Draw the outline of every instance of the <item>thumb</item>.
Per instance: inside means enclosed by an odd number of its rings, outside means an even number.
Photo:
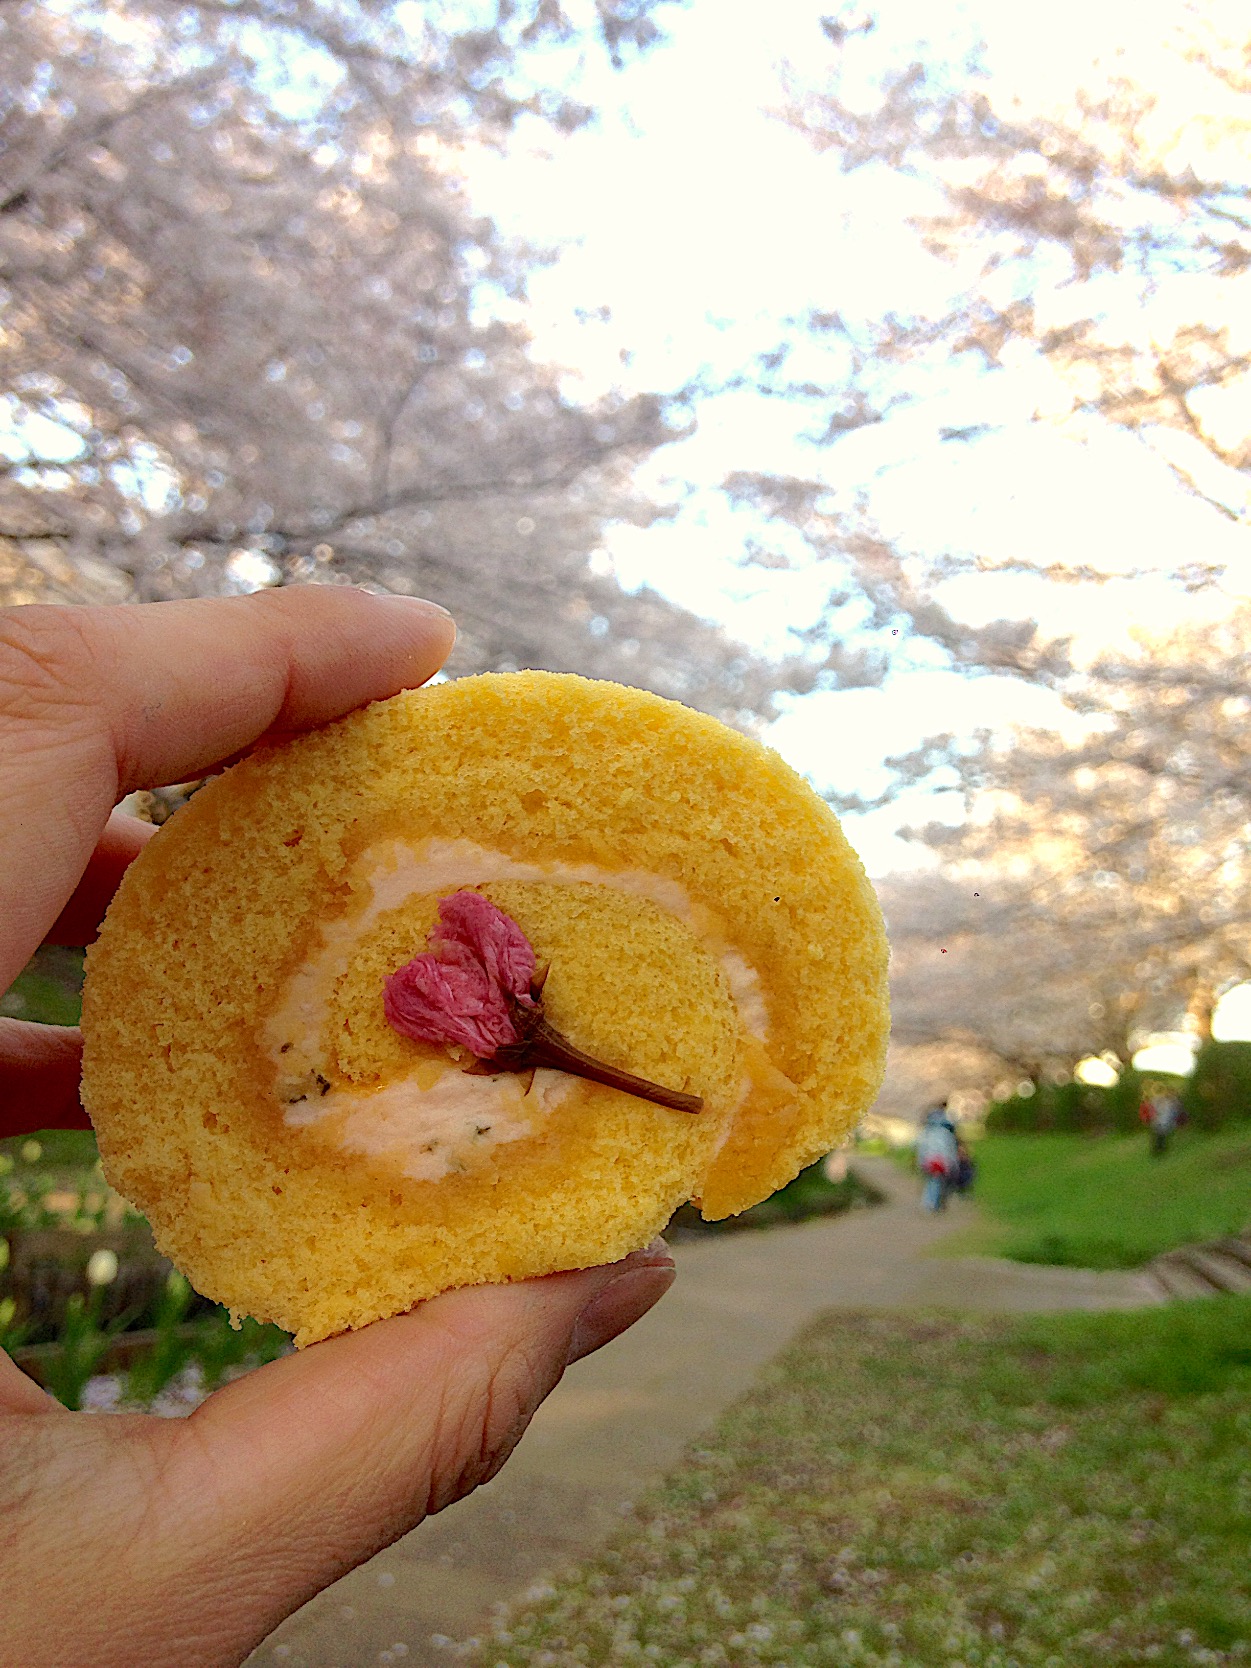
[[[241,1655],[309,1597],[417,1524],[493,1477],[568,1364],[617,1336],[648,1310],[671,1285],[674,1269],[667,1247],[658,1242],[620,1263],[506,1286],[472,1288],[446,1294],[406,1314],[324,1342],[271,1364],[217,1393],[186,1421],[176,1460],[177,1485],[166,1498],[188,1501],[186,1519],[163,1549],[186,1579],[189,1563],[203,1571],[202,1603],[210,1592],[229,1592]]]

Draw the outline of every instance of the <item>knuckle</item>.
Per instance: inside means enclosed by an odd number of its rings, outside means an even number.
[[[0,609],[0,716],[12,720],[36,720],[51,714],[64,715],[66,709],[86,705],[94,682],[94,655],[81,627],[78,610],[50,605]]]
[[[480,1360],[445,1384],[431,1430],[429,1492],[423,1509],[427,1515],[444,1509],[493,1477],[507,1459],[550,1383],[549,1363],[535,1359],[528,1346],[518,1344],[494,1361]]]
[[[460,1403],[445,1423],[444,1434],[448,1452],[456,1459],[447,1469],[453,1477],[457,1499],[495,1476],[512,1451],[551,1383],[547,1360],[538,1360],[527,1345],[519,1343],[509,1350],[478,1385],[476,1394]]]

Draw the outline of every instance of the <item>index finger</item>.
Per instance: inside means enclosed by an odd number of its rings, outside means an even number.
[[[439,668],[455,641],[452,621],[437,605],[337,588],[308,586],[233,598],[98,608],[27,607],[0,610],[0,773],[7,789],[0,813],[0,991],[20,970],[70,898],[118,798],[135,789],[188,779],[264,736],[307,728],[426,680]]]

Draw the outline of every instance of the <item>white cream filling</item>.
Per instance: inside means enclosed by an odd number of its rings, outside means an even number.
[[[521,1139],[531,1133],[536,1118],[552,1110],[570,1090],[568,1075],[549,1070],[536,1071],[528,1088],[526,1078],[513,1074],[477,1076],[451,1065],[435,1084],[423,1090],[410,1080],[394,1082],[371,1092],[336,1089],[285,1110],[284,1122],[299,1129],[337,1117],[342,1120],[335,1132],[336,1144],[349,1153],[366,1158],[393,1161],[404,1175],[416,1180],[437,1180],[467,1168],[467,1160],[491,1147]]]
[[[473,1076],[452,1065],[424,1088],[414,1077],[366,1091],[330,1087],[318,1073],[321,1036],[334,983],[346,968],[353,948],[381,916],[413,898],[502,881],[601,885],[647,897],[683,921],[719,962],[744,1028],[763,1042],[768,1036],[768,1013],[758,973],[729,940],[714,912],[691,899],[679,883],[641,870],[613,871],[589,864],[523,862],[466,840],[431,839],[415,845],[389,838],[365,850],[349,878],[354,890],[369,893],[363,907],[322,926],[322,945],[290,976],[284,997],[265,1025],[265,1044],[277,1068],[284,1121],[295,1129],[337,1120],[336,1145],[359,1156],[397,1161],[405,1176],[432,1181],[465,1169],[489,1147],[519,1139],[570,1090],[570,1078],[560,1072],[538,1072],[527,1096],[525,1079],[512,1074]]]

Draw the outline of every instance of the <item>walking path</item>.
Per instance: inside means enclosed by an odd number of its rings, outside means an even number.
[[[249,1660],[250,1668],[279,1661],[289,1668],[364,1668],[368,1664],[402,1662],[414,1668],[449,1664],[449,1647],[483,1628],[493,1605],[517,1596],[544,1574],[587,1553],[606,1535],[645,1486],[676,1463],[689,1443],[751,1385],[759,1370],[813,1314],[832,1307],[954,1307],[983,1310],[1112,1309],[1162,1302],[1161,1288],[1149,1275],[1036,1267],[987,1258],[926,1258],[933,1244],[967,1219],[967,1205],[935,1217],[919,1211],[915,1183],[887,1160],[856,1159],[856,1168],[888,1197],[884,1206],[786,1228],[738,1234],[674,1247],[678,1278],[671,1293],[623,1338],[573,1368],[540,1410],[519,1448],[498,1477],[321,1594],[280,1627]]]

